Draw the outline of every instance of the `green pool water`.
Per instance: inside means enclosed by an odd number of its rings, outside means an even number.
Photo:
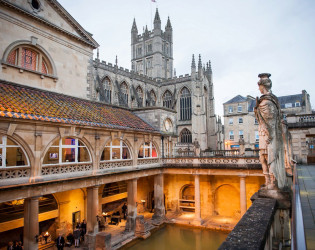
[[[218,248],[228,235],[228,232],[217,231],[195,228],[186,227],[175,225],[166,225],[157,231],[153,233],[150,237],[144,240],[138,240],[132,245],[127,246],[122,249],[139,250],[196,250],[206,249],[209,250],[213,249],[214,250]]]

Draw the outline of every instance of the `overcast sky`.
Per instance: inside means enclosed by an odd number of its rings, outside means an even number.
[[[118,66],[131,69],[130,34],[133,18],[135,18],[139,33],[146,24],[150,30],[152,28],[151,21],[154,17],[155,10],[158,6],[163,30],[169,15],[173,29],[174,66],[178,76],[190,73],[191,60],[192,54],[201,54],[203,63],[211,59],[212,63],[216,114],[223,115],[223,103],[238,95],[251,95],[255,97],[259,94],[257,83],[259,73],[267,72],[272,74],[271,78],[273,82],[273,93],[278,96],[298,94],[304,89],[310,94],[313,109],[315,104],[315,83],[313,79],[315,71],[315,0],[219,0],[189,0],[156,0],[156,4],[148,0],[59,0],[66,10],[88,31],[93,34],[94,39],[100,44],[100,59],[114,64],[116,54],[118,58]]]

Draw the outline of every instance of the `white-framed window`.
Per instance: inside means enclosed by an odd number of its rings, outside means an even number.
[[[228,112],[231,113],[233,113],[233,107],[231,106],[228,107]]]
[[[255,118],[254,124],[257,125],[258,124],[258,120]]]
[[[229,138],[230,140],[234,140],[234,131],[229,131]]]
[[[300,107],[300,102],[298,101],[295,102],[295,107]]]
[[[239,104],[237,108],[238,112],[242,112],[242,106],[240,105]]]
[[[255,131],[255,141],[258,142],[259,140],[259,132],[257,131]]]
[[[233,125],[233,118],[229,118],[229,125]]]
[[[29,166],[29,161],[25,152],[23,148],[14,141],[6,136],[0,136],[0,168],[9,167],[25,166]]]
[[[292,103],[285,103],[285,108],[292,108]]]
[[[156,158],[157,156],[157,152],[155,147],[152,142],[145,142],[145,143],[141,145],[138,154],[138,158]]]
[[[244,138],[243,130],[239,130],[239,138],[242,139]]]
[[[123,140],[117,139],[114,140],[109,142],[108,142],[105,147],[102,153],[101,158],[101,162],[104,161],[124,160],[132,159],[131,158],[130,150]]]
[[[239,125],[240,124],[243,124],[243,118],[241,116],[238,120]]]
[[[91,162],[91,158],[90,153],[86,146],[79,139],[75,138],[65,137],[67,138],[62,138],[58,140],[56,140],[48,150],[43,160],[43,165],[60,164],[74,163],[83,162],[87,162],[85,163]]]

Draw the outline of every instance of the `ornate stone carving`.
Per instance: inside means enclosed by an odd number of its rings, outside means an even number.
[[[265,189],[271,189],[283,188],[287,185],[284,164],[284,155],[282,134],[281,121],[281,109],[277,97],[271,93],[272,82],[269,78],[272,74],[264,73],[257,76],[261,78],[258,83],[259,89],[262,94],[260,98],[256,98],[255,114],[259,124],[259,156],[265,178]]]
[[[123,161],[119,161],[105,162],[101,162],[99,166],[99,169],[104,169],[117,168],[127,166],[132,166],[132,160],[125,160]]]
[[[89,171],[92,170],[92,164],[90,163],[88,164],[83,164],[65,165],[61,165],[43,166],[41,172],[41,173],[43,176],[50,175],[61,174],[65,174],[77,172]]]
[[[9,168],[1,170],[0,171],[0,179],[4,179],[21,178],[30,177],[30,168],[28,167],[26,168]]]

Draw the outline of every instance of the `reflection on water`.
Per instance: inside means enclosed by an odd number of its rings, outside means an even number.
[[[201,249],[213,250],[217,249],[225,239],[228,234],[227,232],[215,231],[205,229],[193,228],[171,225],[167,225],[158,231],[152,234],[148,239],[139,241],[134,245],[124,249],[139,250],[143,250],[147,249],[152,250],[175,250],[179,249],[184,250],[203,250]]]

